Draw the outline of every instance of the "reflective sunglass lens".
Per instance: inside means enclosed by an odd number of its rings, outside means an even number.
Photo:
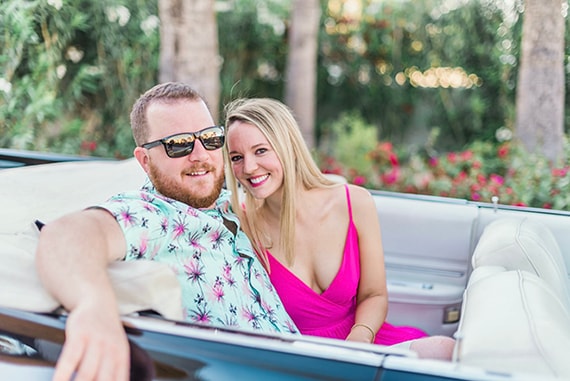
[[[167,155],[172,158],[177,158],[185,156],[191,153],[193,148],[181,149],[180,148],[176,150],[168,150],[167,148]]]
[[[214,137],[211,137],[203,139],[201,137],[200,139],[204,146],[207,150],[213,150],[218,149],[222,147],[224,143],[224,136],[218,136]]]
[[[194,145],[195,140],[193,136],[189,135],[183,135],[185,136],[175,137],[166,142],[165,141],[165,145],[166,151],[168,156],[174,158],[181,157],[187,155],[192,152]]]

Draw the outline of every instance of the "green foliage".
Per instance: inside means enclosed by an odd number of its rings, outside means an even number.
[[[570,210],[570,195],[567,191],[570,181],[570,164],[554,165],[545,157],[527,152],[515,142],[477,141],[467,145],[462,150],[436,154],[432,147],[426,146],[414,152],[396,148],[389,142],[381,141],[375,143],[375,147],[370,151],[344,162],[332,156],[320,157],[320,164],[323,171],[345,176],[350,182],[375,189],[459,198],[475,201],[491,202],[496,196],[501,204]],[[343,142],[339,140],[332,152],[341,151]],[[372,162],[370,166],[363,167],[357,163]],[[570,150],[570,144],[565,140],[566,151]]]
[[[327,130],[345,112],[355,111],[376,128],[378,137],[401,144],[420,144],[435,127],[441,131],[437,149],[456,149],[475,139],[490,139],[497,128],[512,125],[514,110],[514,86],[520,34],[520,19],[511,25],[507,23],[498,2],[483,0],[468,1],[456,8],[443,6],[449,2],[438,0],[415,2],[364,0],[362,18],[335,8],[342,2],[323,1],[322,24],[319,40],[317,141],[329,134]],[[128,114],[132,103],[138,94],[155,83],[157,77],[159,36],[157,26],[157,0],[35,0],[31,1],[5,0],[0,5],[0,66],[3,74],[0,84],[0,145],[19,148],[79,151],[80,147],[62,141],[67,124],[84,121],[76,141],[98,141],[95,154],[105,156],[129,156],[133,144],[128,137]],[[266,96],[282,99],[291,1],[236,0],[225,4],[231,8],[218,11],[219,45],[223,61],[221,105],[238,96]],[[437,67],[462,68],[465,73],[478,75],[481,83],[471,88],[424,88],[411,84],[411,71],[424,72]]]
[[[130,136],[129,117],[130,107],[139,94],[155,83],[157,74],[159,33],[156,0],[119,1],[105,0],[94,2],[82,0],[40,0],[30,1],[8,0],[0,3],[1,46],[0,55],[0,72],[4,73],[0,80],[0,145],[14,148],[121,157],[131,156],[134,144]]]
[[[222,105],[238,97],[270,97],[282,100],[284,86],[283,82],[287,54],[286,31],[289,14],[290,2],[278,1],[235,0],[229,10],[218,12],[217,17],[219,33],[219,48],[223,61],[221,73],[222,92],[221,96]]]
[[[320,151],[329,156],[336,158],[338,161],[360,173],[366,173],[372,170],[372,161],[365,155],[376,147],[376,129],[373,125],[367,124],[365,120],[356,112],[349,112],[341,115],[340,118],[332,123],[327,130],[327,136],[323,137]]]
[[[435,127],[441,131],[437,144],[439,149],[456,149],[475,139],[490,139],[499,127],[512,124],[514,112],[514,87],[520,30],[518,18],[514,24],[509,23],[497,2],[477,0],[466,2],[461,6],[449,9],[448,2],[441,0],[426,0],[419,2],[386,1],[382,2],[364,0],[362,16],[356,16],[342,10],[342,2],[324,0],[319,41],[317,100],[317,141],[324,145],[330,126],[346,112],[356,111],[369,124],[375,126],[378,135],[387,140],[402,144],[416,144]],[[287,33],[290,2],[277,1],[236,0],[229,10],[218,13],[220,51],[224,61],[222,68],[222,103],[238,96],[266,96],[282,99],[287,46]],[[461,69],[465,75],[476,75],[479,82],[469,88],[438,87],[424,88],[411,83],[411,70],[425,72],[440,67]]]
[[[496,154],[502,143],[495,141],[496,131],[511,130],[514,119],[514,96],[521,31],[521,0],[515,0],[512,18],[505,17],[502,1],[481,0],[454,3],[462,6],[449,7],[450,2],[442,0],[406,1],[393,0],[381,1],[364,0],[362,18],[337,8],[342,2],[324,0],[319,39],[317,137],[324,154],[322,165],[333,171],[350,170],[350,177],[373,186],[450,195],[468,194],[479,186],[479,197],[486,198],[493,193],[489,185],[493,174],[501,176],[514,194],[501,195],[502,199],[532,205],[549,202],[551,190],[558,193],[551,205],[566,208],[569,203],[564,188],[569,180],[568,175],[546,175],[551,168],[543,159],[521,154],[518,148],[509,143],[510,155],[505,158]],[[158,68],[159,38],[156,0],[2,0],[0,7],[0,146],[103,156],[127,157],[131,155],[133,145],[128,118],[131,105],[140,93],[156,83]],[[218,11],[219,44],[222,61],[222,104],[238,96],[266,96],[282,99],[291,2],[280,0],[236,0],[224,3],[231,9]],[[413,80],[414,75],[431,76],[437,68],[450,68],[448,73],[473,74],[478,78],[471,87],[423,87]],[[537,188],[535,193],[524,192],[525,183]],[[476,185],[478,176],[487,179],[486,186]],[[459,183],[456,178],[464,176],[472,178]]]
[[[441,149],[456,149],[475,139],[490,139],[497,128],[512,122],[514,95],[512,84],[516,77],[516,58],[520,34],[513,34],[519,30],[507,23],[499,2],[485,1],[469,1],[454,10],[447,1],[426,0],[419,2],[388,1],[384,2],[365,1],[364,16],[359,19],[347,17],[341,18],[328,8],[325,19],[326,27],[321,37],[320,65],[323,69],[319,74],[319,116],[321,131],[327,120],[335,120],[343,110],[356,109],[371,123],[376,125],[382,138],[397,143],[414,143],[433,128],[440,128],[441,136],[437,143]],[[461,68],[467,75],[474,74],[480,79],[477,85],[470,88],[437,87],[433,88],[414,85],[411,80],[411,69],[421,73],[440,67]]]

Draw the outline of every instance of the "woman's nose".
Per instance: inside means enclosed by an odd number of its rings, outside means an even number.
[[[256,170],[258,166],[256,160],[253,158],[248,157],[244,157],[244,172],[247,174],[252,174]]]

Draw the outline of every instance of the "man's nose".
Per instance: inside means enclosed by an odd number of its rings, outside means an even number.
[[[188,156],[189,161],[202,161],[206,160],[209,156],[208,152],[204,147],[203,143],[200,139],[196,139],[194,143],[194,147],[192,151]]]

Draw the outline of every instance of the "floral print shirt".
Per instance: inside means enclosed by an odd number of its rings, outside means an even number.
[[[256,257],[250,242],[245,233],[241,230],[237,216],[230,211],[229,192],[223,189],[214,209],[197,209],[159,194],[147,178],[145,185],[138,191],[122,193],[112,197],[98,207],[108,210],[114,216],[124,232],[127,244],[126,260],[149,259],[167,263],[173,270],[181,283],[184,313],[187,320],[215,326],[276,332],[298,333],[297,328],[285,310],[265,271]],[[223,219],[234,222],[238,229],[235,235],[224,224]]]

